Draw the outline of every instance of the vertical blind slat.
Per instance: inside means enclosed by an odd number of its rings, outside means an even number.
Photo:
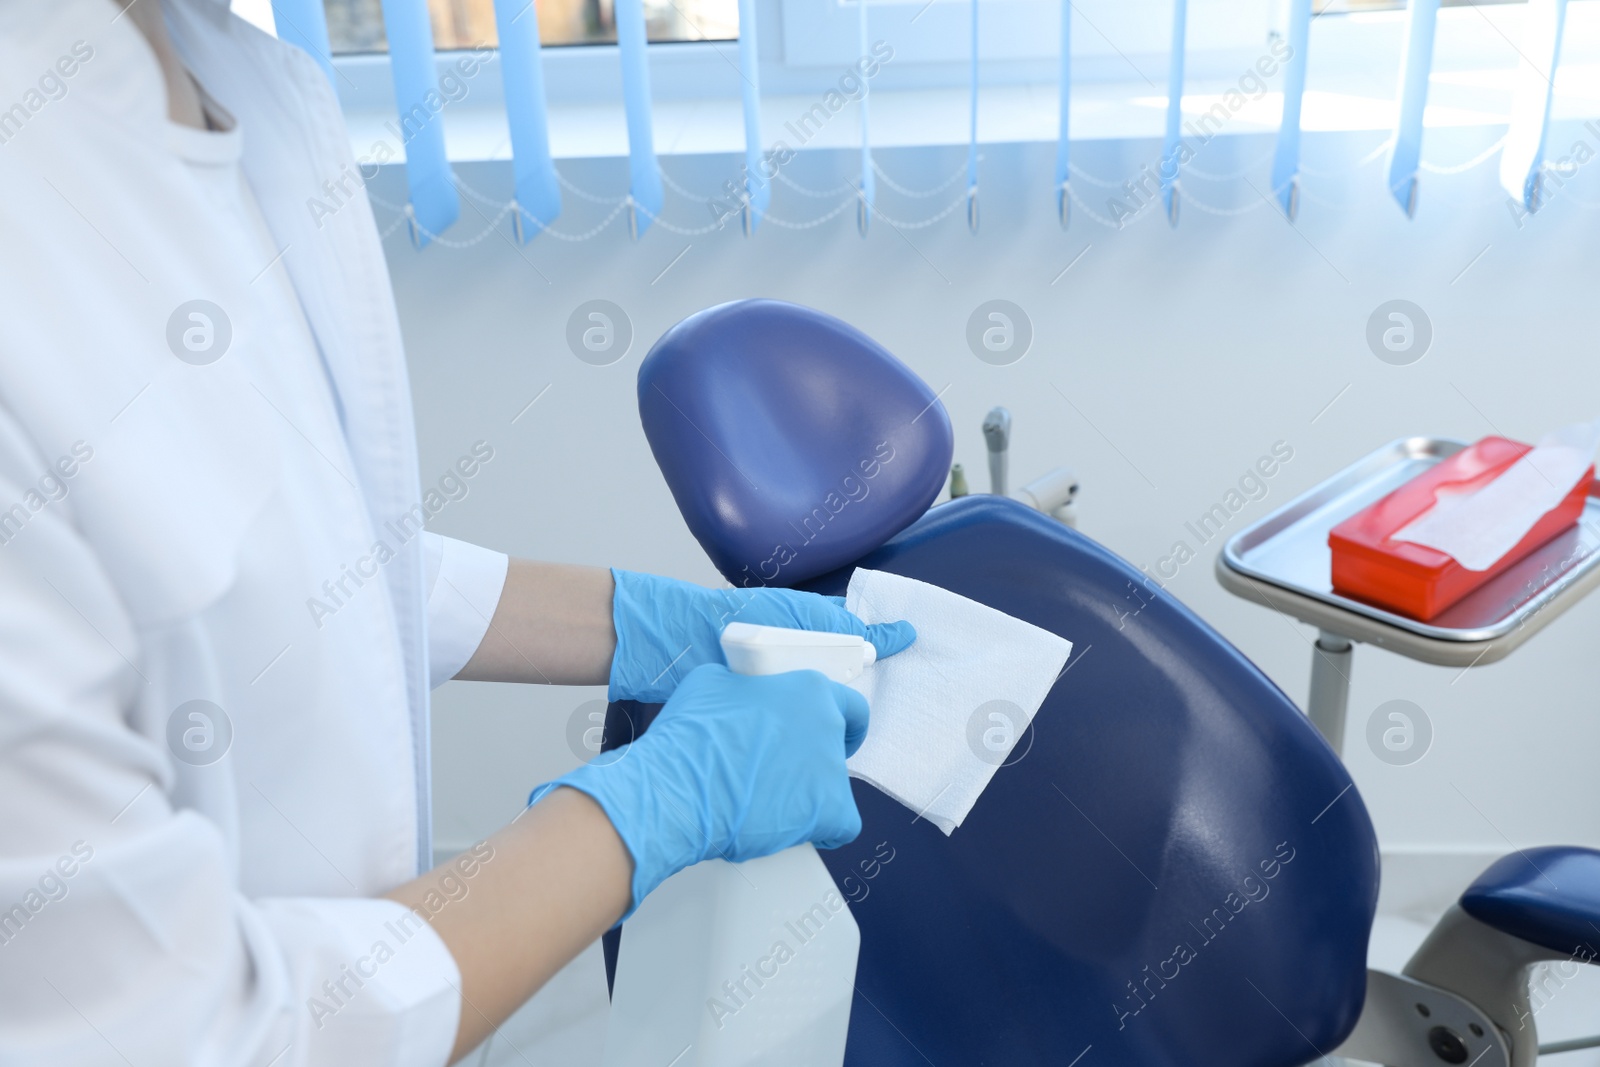
[[[519,222],[517,231],[525,241],[558,218],[562,207],[560,187],[549,144],[547,103],[542,69],[541,46],[535,7],[526,0],[494,0],[505,108],[512,148],[515,195],[518,207],[536,222],[531,231]]]
[[[1407,23],[1406,40],[1399,83],[1400,105],[1388,172],[1389,188],[1409,218],[1414,217],[1417,200],[1417,179],[1423,131],[1423,122],[1430,76],[1439,0],[1411,0]]]
[[[1523,41],[1518,49],[1519,59],[1509,128],[1500,163],[1500,181],[1508,194],[1530,211],[1536,211],[1540,205],[1545,145],[1564,28],[1567,0],[1529,0]]]
[[[1070,217],[1070,162],[1069,115],[1071,72],[1071,23],[1073,8],[1072,0],[1063,0],[1061,12],[1059,74],[1059,130],[1056,160],[1055,179],[1058,201],[1058,214],[1062,226],[1066,227]]]
[[[863,78],[858,110],[861,136],[861,173],[858,209],[858,230],[863,237],[867,234],[875,201],[875,181],[870,143],[869,120],[869,79]],[[856,0],[858,9],[858,56],[863,59],[871,54],[868,29],[867,0]]]
[[[759,54],[757,42],[757,27],[754,0],[739,0],[739,36],[738,47],[745,143],[745,190],[748,197],[748,230],[753,234],[770,203],[771,193],[770,177],[763,168],[760,113]]]
[[[1290,0],[1288,43],[1291,53],[1284,65],[1282,121],[1275,148],[1271,176],[1272,191],[1290,221],[1297,216],[1302,106],[1307,73],[1309,30],[1312,17],[1311,0]]]
[[[634,236],[639,238],[662,212],[664,193],[653,144],[652,108],[647,50],[648,44],[646,27],[641,0],[615,0],[614,6],[630,154],[630,190]]]
[[[382,9],[390,56],[390,64],[398,110],[398,135],[404,143],[410,202],[414,222],[413,241],[421,248],[435,235],[443,233],[459,217],[459,198],[447,157],[443,123],[444,99],[439,92],[431,25],[426,0],[383,0]]]
[[[1174,0],[1173,23],[1169,70],[1167,111],[1163,152],[1158,175],[1161,187],[1162,200],[1170,225],[1176,226],[1179,212],[1179,187],[1182,115],[1182,97],[1185,78],[1185,60],[1187,0]]]
[[[979,0],[970,0],[969,123],[969,139],[967,159],[967,201],[969,230],[976,232],[978,224],[977,186],[978,182],[978,140],[979,66]]]

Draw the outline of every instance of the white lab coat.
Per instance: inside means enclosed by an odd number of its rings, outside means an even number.
[[[20,0],[0,6],[0,1064],[436,1065],[445,1062],[458,1023],[460,974],[432,928],[378,895],[430,864],[428,690],[463,665],[483,634],[505,575],[504,556],[414,531],[421,496],[406,367],[382,250],[365,196],[318,220],[306,207],[325,181],[356,172],[336,100],[313,60],[234,19],[217,0],[167,0],[168,21],[185,63],[242,128],[242,168],[279,261],[256,273],[229,259],[206,190],[175,152],[157,65],[141,34],[110,0]],[[199,296],[233,309],[236,349],[203,367],[178,359],[167,335],[173,310]],[[345,587],[332,617],[308,610],[322,579],[341,580],[346,561],[367,579]],[[357,561],[379,539],[388,542],[382,565]],[[232,734],[218,759],[206,761],[219,730]],[[256,306],[274,283],[280,302]]]

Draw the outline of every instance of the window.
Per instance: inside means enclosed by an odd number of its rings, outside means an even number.
[[[1167,52],[1171,36],[1172,0],[1072,0],[1074,50],[1078,61],[1101,62],[1125,72],[1126,62]],[[969,53],[969,0],[868,0],[869,37],[894,41],[897,62],[965,63]],[[980,0],[981,57],[985,61],[1054,60],[1059,52],[1061,0]],[[783,33],[785,62],[797,66],[836,65],[853,61],[857,53],[858,0],[783,0]],[[1260,48],[1270,26],[1274,0],[1192,0],[1188,22],[1190,51]]]
[[[1407,5],[1407,0],[1314,0],[1314,9],[1320,13],[1324,11],[1331,14],[1346,12],[1374,11],[1404,9]],[[1521,3],[1527,0],[1441,0],[1442,7],[1464,6],[1479,6],[1509,3]]]
[[[1080,78],[1127,77],[1129,65],[1146,70],[1170,48],[1173,0],[1071,0],[1073,47]],[[968,53],[969,0],[868,0],[869,35],[894,41],[897,62],[965,63]],[[1190,0],[1187,28],[1187,52],[1192,56],[1229,55],[1229,65],[1258,52],[1270,33],[1287,27],[1288,0]],[[858,0],[781,0],[785,63],[798,66],[835,66],[852,61],[857,51]],[[1062,0],[980,0],[981,59],[988,61],[1054,60],[1058,52]],[[1328,15],[1404,10],[1407,0],[1313,0],[1314,11]],[[1524,2],[1520,0],[1441,0],[1445,7]]]
[[[728,40],[737,38],[737,0],[644,0],[648,37],[653,42]],[[616,40],[612,0],[528,0],[537,15],[542,44],[555,46],[612,43]],[[428,0],[436,47],[442,50],[464,49],[498,44],[492,0]],[[331,45],[335,54],[387,51],[380,0],[325,0]]]

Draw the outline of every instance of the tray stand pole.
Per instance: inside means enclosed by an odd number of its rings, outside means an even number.
[[[1348,705],[1350,678],[1353,658],[1351,641],[1322,629],[1313,645],[1311,676],[1307,715],[1341,759]]]

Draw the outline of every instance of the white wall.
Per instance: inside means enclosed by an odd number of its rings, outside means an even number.
[[[537,558],[647,569],[712,583],[718,579],[679,519],[637,424],[633,377],[652,340],[682,316],[717,302],[760,294],[805,303],[844,318],[879,340],[943,393],[957,431],[957,460],[984,486],[981,417],[994,403],[1015,413],[1013,473],[1021,481],[1065,462],[1082,474],[1082,529],[1136,564],[1151,564],[1277,440],[1295,449],[1267,495],[1233,520],[1237,529],[1385,441],[1412,434],[1533,438],[1558,423],[1600,414],[1600,365],[1594,360],[1597,176],[1583,171],[1533,223],[1516,228],[1488,164],[1459,175],[1424,175],[1418,219],[1408,222],[1383,189],[1381,159],[1353,174],[1310,176],[1298,229],[1267,208],[1223,218],[1189,207],[1175,231],[1154,213],[1117,232],[1079,215],[1064,234],[1054,219],[1051,144],[984,146],[981,233],[969,235],[960,212],[927,229],[898,231],[879,221],[862,241],[850,213],[800,233],[769,226],[748,240],[735,227],[692,238],[655,229],[634,245],[621,221],[583,244],[542,237],[520,249],[494,234],[467,248],[411,249],[401,229],[387,241],[413,373],[425,481],[480,439],[497,455],[435,528]],[[1504,663],[1463,673],[1357,648],[1346,756],[1387,852],[1469,852],[1468,868],[1515,845],[1558,842],[1600,845],[1598,658],[1590,649],[1600,603],[1577,607]],[[600,693],[452,682],[435,694],[436,827],[442,845],[468,842],[513,816],[532,786],[576,762],[565,740],[570,714]],[[1169,585],[1299,701],[1307,688],[1310,629],[1223,593],[1212,576],[1215,541]],[[1380,363],[1363,341],[1367,317],[1379,303],[1399,296],[1418,302],[1432,319],[1436,340],[1423,361],[1403,368]],[[600,369],[576,360],[563,339],[568,313],[590,298],[615,300],[631,316],[636,340],[623,361]],[[1419,764],[1391,768],[1366,750],[1363,727],[1374,708],[1393,697],[1416,701],[1433,720],[1434,747]],[[997,296],[1023,306],[1037,331],[1031,353],[1009,368],[980,363],[963,340],[969,313]],[[879,156],[886,170],[907,186],[931,186],[961,164],[961,149],[901,149]],[[1127,177],[1158,153],[1151,142],[1093,142],[1075,146],[1078,166],[1105,178]],[[1242,170],[1264,191],[1267,138],[1219,138],[1195,163],[1210,173]],[[1323,171],[1347,169],[1382,139],[1371,133],[1310,135],[1306,162]],[[1468,160],[1501,134],[1495,129],[1430,130],[1427,155],[1442,164]],[[712,191],[736,170],[732,157],[672,157],[663,166],[685,187]],[[625,188],[625,160],[564,161],[563,171],[586,190],[616,196]],[[856,158],[846,152],[800,156],[788,173],[813,188],[848,180]],[[1249,183],[1188,181],[1191,197],[1248,208],[1260,199]],[[903,221],[923,217],[950,195],[908,201],[879,185],[882,210]],[[508,197],[508,164],[461,167],[469,184]],[[817,214],[819,204],[778,186],[772,211],[792,221]],[[569,196],[559,230],[587,230],[605,210]],[[669,198],[669,221],[703,226],[704,204]],[[484,220],[469,206],[453,240],[481,233]],[[388,201],[402,198],[393,169],[374,188]],[[1079,192],[1103,214],[1106,192],[1079,181]],[[550,390],[514,424],[510,420],[547,385]],[[1581,133],[1575,126],[1551,137],[1564,146]]]

